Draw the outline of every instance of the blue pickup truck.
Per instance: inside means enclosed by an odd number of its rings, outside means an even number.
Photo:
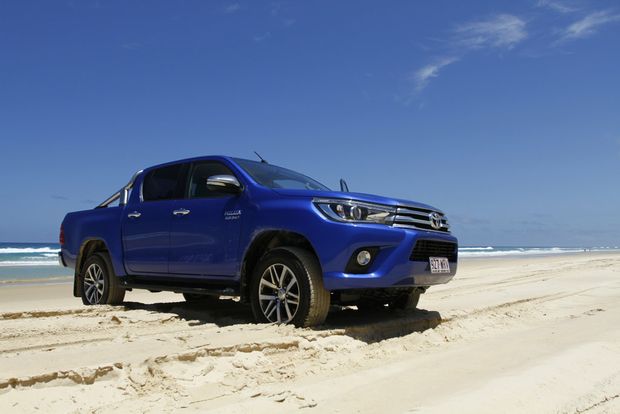
[[[457,269],[457,240],[450,233],[446,216],[438,209],[419,203],[365,194],[331,190],[315,180],[299,173],[267,163],[221,156],[207,156],[171,162],[138,171],[125,186],[94,209],[66,214],[61,226],[59,259],[61,264],[75,269],[73,293],[86,305],[121,304],[128,289],[181,292],[186,300],[207,302],[221,296],[238,296],[250,305],[257,321],[311,326],[323,324],[331,304],[352,305],[369,309],[388,307],[395,309],[415,309],[421,294],[430,286],[451,281]]]

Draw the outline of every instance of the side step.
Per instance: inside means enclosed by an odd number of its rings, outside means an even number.
[[[120,278],[121,285],[127,289],[143,289],[151,291],[168,291],[176,293],[188,293],[221,296],[239,296],[239,291],[229,286],[197,286],[179,285],[164,283],[153,283],[135,280],[132,278]]]

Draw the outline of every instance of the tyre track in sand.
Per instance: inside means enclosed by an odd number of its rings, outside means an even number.
[[[254,325],[258,331],[287,329],[292,334],[283,341],[245,342],[223,346],[196,345],[182,344],[191,347],[190,351],[163,355],[155,353],[149,355],[142,354],[143,360],[133,362],[163,364],[171,361],[194,362],[202,358],[213,357],[230,357],[236,353],[267,352],[271,354],[280,353],[296,353],[283,357],[288,363],[297,364],[306,357],[300,352],[302,342],[311,342],[323,338],[341,337],[367,346],[385,339],[400,338],[441,326],[445,334],[443,340],[451,336],[450,341],[458,340],[450,332],[455,323],[459,321],[458,330],[468,330],[468,326],[461,324],[471,318],[479,319],[483,316],[495,319],[486,328],[497,326],[497,318],[503,318],[506,322],[515,321],[514,312],[524,311],[545,302],[563,299],[581,292],[576,292],[571,294],[548,295],[503,303],[498,305],[474,309],[467,312],[443,318],[437,312],[419,311],[412,313],[402,312],[395,318],[393,313],[386,311],[378,316],[361,313],[362,323],[346,325],[347,321],[360,318],[360,311],[348,309],[332,315],[326,327],[318,330],[297,329],[290,327],[278,327],[267,325]],[[91,384],[96,380],[105,378],[105,374],[128,367],[132,362],[122,359],[103,362],[94,369],[100,373],[94,378],[89,374],[94,368],[61,369],[22,377],[15,377],[0,380],[0,389],[8,387],[21,387],[51,382],[57,380],[75,378],[75,384]],[[196,335],[198,330],[203,338],[207,338],[214,334],[222,335],[226,329],[218,326],[206,326],[188,327],[186,322],[180,319],[175,319],[173,328],[141,333],[134,332],[138,348],[143,347],[139,344],[149,340],[168,341],[186,334]],[[41,350],[53,351],[63,347],[81,347],[86,344],[99,346],[100,342],[117,340],[124,337],[112,329],[107,337],[90,337],[75,341],[55,342],[3,350],[0,353],[20,353],[37,352]],[[171,319],[167,317],[160,320],[148,321],[155,324]],[[62,315],[69,318],[75,313],[67,312]],[[243,325],[230,327],[232,333]],[[117,345],[129,345],[129,342],[121,342]]]
[[[422,299],[421,306],[432,310],[367,313],[348,308],[331,312],[325,325],[316,329],[298,329],[288,326],[252,325],[249,307],[227,299],[207,310],[181,302],[151,304],[131,303],[124,307],[83,308],[0,313],[0,407],[34,411],[35,407],[52,412],[85,411],[102,412],[155,410],[173,412],[179,409],[223,409],[246,413],[250,406],[258,412],[304,408],[325,410],[336,406],[347,399],[337,397],[351,388],[362,412],[377,408],[370,391],[385,378],[387,388],[379,388],[391,402],[386,411],[407,411],[397,403],[409,393],[395,394],[403,380],[390,379],[407,367],[412,373],[425,368],[418,359],[442,372],[448,368],[437,364],[446,357],[453,364],[444,376],[425,370],[424,381],[408,376],[413,392],[426,386],[449,390],[485,385],[469,379],[459,384],[459,375],[479,370],[492,373],[493,364],[461,365],[457,362],[486,358],[503,347],[515,351],[502,361],[505,372],[538,372],[536,367],[528,367],[528,353],[542,358],[541,345],[524,341],[539,329],[548,349],[558,340],[558,349],[569,346],[573,341],[561,336],[574,329],[582,337],[599,341],[586,347],[590,359],[570,351],[560,362],[575,360],[597,367],[596,351],[613,359],[614,348],[604,343],[606,333],[602,322],[620,313],[619,284],[615,268],[598,267],[594,285],[587,261],[580,261],[551,271],[536,269],[500,269],[501,281],[486,268],[474,273],[463,266],[463,281],[455,280],[450,288],[442,288]],[[599,378],[592,374],[592,381],[607,385],[599,391],[579,387],[566,407],[554,411],[599,413],[618,403],[613,390],[619,385],[611,367]],[[358,380],[371,388],[354,390]],[[470,284],[478,277],[482,278],[477,288]],[[528,396],[527,387],[520,386],[525,392],[513,394]],[[321,387],[323,381],[333,381],[333,385]],[[460,349],[470,349],[468,354],[459,355]],[[508,281],[519,284],[506,289]],[[542,359],[540,364],[556,366]],[[536,392],[529,399],[538,402]],[[552,336],[557,328],[560,338]]]

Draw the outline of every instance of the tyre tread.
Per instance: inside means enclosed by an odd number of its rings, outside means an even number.
[[[323,273],[316,258],[308,251],[300,248],[288,247],[284,249],[289,251],[295,255],[299,260],[309,276],[311,296],[309,310],[308,314],[301,325],[302,327],[314,326],[323,324],[328,314],[331,300],[330,292],[325,289],[323,283]]]
[[[108,276],[108,295],[106,299],[105,303],[111,305],[119,305],[123,303],[126,290],[119,284],[118,278],[115,274],[111,263],[108,254],[104,252],[97,252],[92,255],[99,257],[105,264],[107,268]]]
[[[405,310],[415,310],[419,302],[420,298],[422,292],[416,289],[414,289],[408,293],[403,295],[397,299],[393,301],[389,306],[394,309]]]

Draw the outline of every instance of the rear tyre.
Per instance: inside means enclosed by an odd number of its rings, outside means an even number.
[[[402,310],[415,310],[419,302],[420,296],[422,292],[417,289],[413,289],[411,292],[403,294],[395,299],[388,304],[391,309]]]
[[[253,313],[257,321],[264,323],[292,324],[298,327],[306,327],[319,325],[324,322],[329,311],[330,301],[330,293],[323,287],[323,275],[319,264],[314,255],[304,249],[288,247],[271,250],[262,258],[254,269],[250,286],[250,299]]]
[[[103,304],[116,305],[123,303],[125,291],[120,285],[111,265],[108,255],[105,253],[95,253],[87,258],[80,276],[82,302],[86,305],[99,305]]]

